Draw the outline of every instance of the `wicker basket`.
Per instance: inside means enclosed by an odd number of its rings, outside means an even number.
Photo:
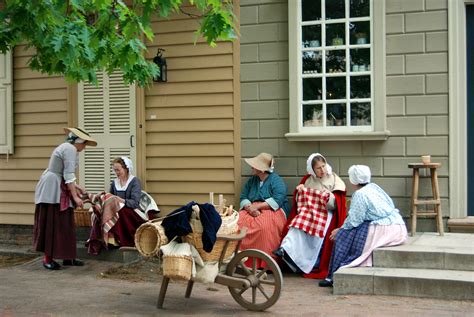
[[[237,232],[238,230],[238,226],[239,214],[238,212],[234,210],[232,214],[230,216],[226,216],[222,217],[222,223],[217,233],[219,235],[229,235]]]
[[[193,232],[184,237],[185,242],[192,244],[197,250],[204,261],[218,261],[220,257],[226,242],[225,240],[219,239],[218,235],[216,241],[211,252],[206,252],[203,248],[202,239],[202,235],[203,229],[200,220],[191,219],[190,223],[193,230]],[[237,241],[230,241],[225,254],[224,259],[229,257],[233,254]],[[225,234],[228,235],[238,232],[238,227],[235,222],[235,226],[230,229],[226,229]],[[218,234],[221,234],[220,229]]]
[[[166,255],[163,258],[163,262],[162,266],[163,270],[163,275],[172,279],[187,280],[187,281],[191,279],[192,271],[192,267],[193,261],[190,256]]]
[[[74,217],[76,226],[79,227],[91,227],[91,212],[90,212],[87,210],[75,210],[74,213]]]
[[[192,244],[196,248],[204,262],[218,261],[220,257],[226,242],[226,241],[221,239],[220,240],[218,236],[216,242],[214,245],[212,251],[208,253],[208,252],[204,251],[202,241],[202,233],[193,232],[184,237],[185,242]],[[230,241],[225,254],[224,259],[229,258],[233,254],[236,244],[237,246],[237,241]]]
[[[161,246],[166,244],[169,242],[164,229],[161,224],[163,222],[154,222],[150,221],[143,224],[138,228],[135,234],[135,245],[138,250],[142,255],[147,257],[156,256],[159,251]]]

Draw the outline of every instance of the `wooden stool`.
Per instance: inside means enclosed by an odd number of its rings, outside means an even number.
[[[437,169],[441,167],[441,163],[430,163],[426,164],[422,163],[409,163],[408,167],[413,169],[413,180],[411,204],[411,236],[414,236],[416,232],[417,216],[434,216],[436,219],[437,230],[440,235],[444,235],[444,232],[442,220],[441,204],[439,190],[437,173]],[[419,182],[419,172],[420,168],[430,169],[431,183],[433,198],[432,200],[418,200]],[[434,205],[434,210],[418,212],[416,207],[420,205]]]

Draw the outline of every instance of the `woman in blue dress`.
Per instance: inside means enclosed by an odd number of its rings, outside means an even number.
[[[241,250],[250,249],[257,249],[265,252],[274,257],[272,253],[279,245],[286,222],[286,216],[289,212],[289,206],[287,196],[287,188],[281,177],[274,170],[274,163],[273,156],[267,153],[261,153],[258,156],[244,160],[251,166],[253,176],[250,177],[244,186],[240,196],[239,228],[247,227],[247,234],[240,247]],[[265,263],[257,263],[257,267],[265,267]]]

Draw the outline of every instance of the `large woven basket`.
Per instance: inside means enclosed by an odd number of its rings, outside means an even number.
[[[190,256],[174,255],[164,255],[163,258],[163,262],[162,266],[163,270],[163,275],[172,279],[187,280],[191,280],[192,270],[192,265],[193,261]]]
[[[169,241],[165,234],[165,231],[161,224],[161,221],[157,222],[150,221],[141,225],[137,230],[134,237],[135,241],[135,245],[137,249],[143,256],[150,257],[158,255],[161,246],[167,244]]]
[[[234,210],[232,214],[228,216],[221,217],[222,221],[221,227],[219,229],[217,233],[219,235],[230,235],[237,232],[238,230],[238,226],[239,214],[238,212]]]
[[[79,227],[91,227],[91,212],[90,212],[87,210],[75,210],[74,213],[74,217],[76,226]]]
[[[238,232],[239,228],[237,223],[238,219],[238,213],[237,216],[237,221],[234,214],[230,216],[221,218],[223,221],[221,227],[218,232],[216,243],[215,243],[211,252],[207,252],[203,249],[202,238],[203,227],[200,221],[201,220],[191,219],[190,222],[193,232],[184,237],[185,242],[192,244],[196,248],[204,262],[214,261],[218,261],[220,257],[226,242],[225,240],[219,239],[219,235],[229,235]],[[230,241],[225,253],[224,258],[225,259],[229,257],[233,254],[237,241]]]

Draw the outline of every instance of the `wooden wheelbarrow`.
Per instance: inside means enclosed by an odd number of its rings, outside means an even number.
[[[242,240],[245,236],[247,231],[244,227],[239,233],[234,235],[220,236],[217,238],[226,241],[219,259],[219,269],[221,268],[227,249],[231,242],[239,241],[235,246],[232,258],[228,264],[224,273],[219,273],[213,282],[215,283],[227,286],[231,295],[238,304],[247,309],[253,311],[262,311],[270,307],[276,303],[280,296],[283,283],[282,273],[279,267],[272,257],[260,250],[250,249],[238,252]],[[158,299],[157,307],[162,309],[170,278],[164,277],[162,282]],[[185,294],[185,298],[189,298],[195,281],[189,280]],[[264,269],[257,268],[257,259],[265,261],[268,266]],[[244,262],[252,263],[251,267],[246,266]]]

